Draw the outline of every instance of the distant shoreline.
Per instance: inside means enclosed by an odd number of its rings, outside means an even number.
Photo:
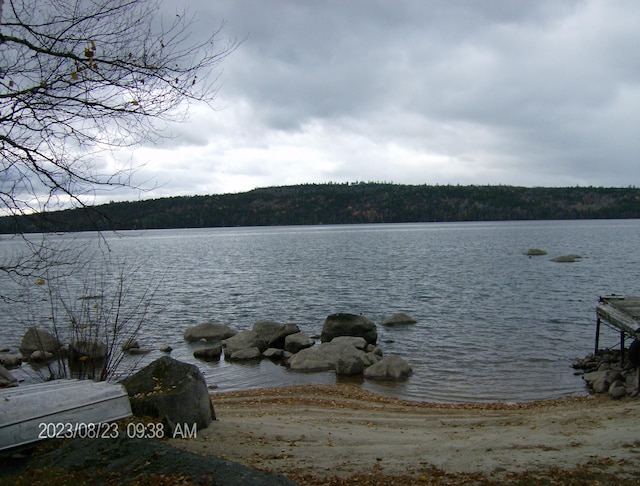
[[[48,208],[45,213],[0,217],[0,234],[94,231],[138,229],[167,229],[258,226],[282,226],[342,224],[545,220],[610,219],[640,219],[640,188],[568,187],[467,186],[451,185],[408,185],[381,183],[334,184],[329,183],[260,188],[244,193],[173,197],[127,202],[119,202],[73,209]]]

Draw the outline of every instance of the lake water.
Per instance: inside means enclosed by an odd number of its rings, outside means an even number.
[[[442,402],[527,401],[587,393],[581,378],[575,375],[570,362],[593,351],[597,297],[608,294],[640,295],[640,220],[600,220],[596,221],[563,221],[397,224],[133,231],[99,236],[93,233],[55,236],[61,242],[106,248],[111,260],[133,270],[128,298],[139,296],[145,289],[154,288],[153,306],[163,308],[142,331],[138,339],[144,347],[173,346],[172,357],[197,364],[209,382],[222,391],[300,384],[337,383],[334,373],[297,374],[267,360],[252,364],[208,363],[192,358],[193,346],[182,341],[186,327],[208,321],[221,321],[236,329],[250,329],[255,321],[266,320],[295,323],[308,335],[319,335],[325,318],[336,311],[363,314],[377,323],[395,313],[405,312],[419,320],[415,326],[391,328],[378,327],[379,343],[385,354],[396,353],[407,360],[415,372],[408,381],[394,385],[361,380],[349,381],[381,394],[408,399]],[[0,342],[16,349],[24,329],[25,310],[14,302],[0,302],[4,323]],[[620,342],[617,332],[604,328],[600,345],[614,347]],[[5,237],[0,243],[5,256],[24,243]],[[574,253],[584,257],[576,263],[554,263],[552,257]],[[31,322],[47,319],[47,309],[34,310],[32,298]],[[530,247],[547,250],[547,256],[529,257],[522,254]],[[13,374],[32,379],[29,364]],[[3,277],[3,296],[17,290]],[[155,350],[138,364],[143,365],[163,354]],[[82,276],[98,273],[99,267],[83,269]]]

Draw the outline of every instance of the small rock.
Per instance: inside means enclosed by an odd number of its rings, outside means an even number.
[[[540,256],[547,255],[547,252],[541,249],[535,248],[531,248],[524,252],[524,255],[531,256]]]
[[[53,353],[39,350],[37,350],[32,353],[29,358],[30,361],[38,363],[52,360],[54,356]]]
[[[129,354],[134,355],[142,355],[150,353],[152,350],[149,348],[130,348],[128,351]]]
[[[133,338],[129,338],[123,343],[121,347],[122,351],[128,351],[135,348],[140,348],[140,346],[137,340]]]
[[[22,356],[15,354],[8,353],[0,354],[0,365],[4,366],[7,368],[15,368],[21,366],[22,362]]]
[[[12,387],[17,386],[17,380],[4,366],[0,365],[0,388]]]
[[[269,348],[263,352],[263,356],[266,358],[271,359],[281,359],[283,356],[284,351],[283,349],[275,348]]]
[[[165,345],[163,346],[158,349],[162,352],[167,353],[171,353],[173,349],[170,345]]]
[[[257,347],[250,347],[252,348],[240,349],[235,351],[228,356],[228,360],[237,361],[258,360],[262,358],[262,351]],[[226,351],[224,356],[227,357]]]
[[[193,354],[195,358],[204,360],[209,361],[219,361],[222,353],[222,345],[215,345],[217,346],[212,346],[200,348],[195,350]]]
[[[574,255],[572,254],[570,255],[566,255],[557,257],[552,259],[551,261],[555,262],[564,263],[572,263],[580,260],[582,257],[578,255]]]

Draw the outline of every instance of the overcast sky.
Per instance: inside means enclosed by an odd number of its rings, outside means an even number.
[[[174,138],[154,147],[139,147],[134,154],[135,164],[147,164],[138,174],[140,180],[152,179],[160,187],[148,193],[128,195],[128,199],[237,192],[264,186],[319,182],[378,181],[412,184],[501,184],[531,186],[640,186],[640,3],[636,0],[439,0],[339,0],[329,1],[279,0],[190,0],[188,9],[198,15],[192,31],[195,38],[225,23],[223,37],[245,40],[223,64],[215,111],[194,105],[190,122],[173,127]],[[165,11],[181,10],[184,2],[165,0]]]

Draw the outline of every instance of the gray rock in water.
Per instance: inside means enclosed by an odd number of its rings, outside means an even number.
[[[244,330],[229,338],[222,341],[222,343],[225,348],[225,356],[230,356],[238,351],[251,348],[258,348],[262,352],[267,349],[267,342],[254,331]]]
[[[159,351],[166,353],[170,353],[174,350],[173,349],[170,345],[164,345],[158,349],[161,350]]]
[[[536,248],[531,248],[524,252],[524,255],[531,256],[540,256],[547,255],[547,252],[544,250]]]
[[[130,399],[133,415],[140,417],[154,417],[162,420],[168,434],[172,434],[176,426],[192,428],[195,423],[197,430],[207,427],[216,417],[214,409],[204,377],[196,366],[178,361],[166,356],[153,362],[132,376],[121,381],[128,393]]]
[[[377,340],[377,328],[374,322],[367,318],[361,315],[350,314],[346,313],[333,314],[327,317],[324,323],[321,335],[321,342],[331,342],[335,337],[342,336],[354,336],[363,337],[369,344],[376,344]]]
[[[275,360],[283,358],[284,353],[283,349],[277,348],[268,348],[262,353],[263,357],[270,359],[274,359]]]
[[[315,344],[315,341],[304,333],[302,331],[297,333],[288,335],[285,339],[284,344],[284,349],[289,352],[294,353],[294,354],[304,349],[311,347]]]
[[[261,340],[265,341],[267,347],[272,347],[284,349],[285,340],[288,335],[294,334],[300,332],[298,326],[294,324],[282,324],[271,321],[261,321],[256,323],[255,323],[252,329],[258,336]]]
[[[15,368],[21,366],[22,362],[22,356],[20,355],[9,353],[2,353],[0,356],[0,365],[4,366],[7,368]]]
[[[36,351],[35,351],[30,355],[29,360],[32,362],[40,363],[52,360],[54,358],[54,354],[50,352],[42,351],[38,350]]]
[[[409,325],[416,324],[418,321],[414,318],[404,313],[397,313],[386,319],[382,322],[382,326],[391,327],[398,325]]]
[[[256,347],[252,347],[250,348],[242,349],[235,351],[229,355],[225,354],[228,359],[234,361],[239,361],[258,360],[263,357],[262,351]]]
[[[219,361],[222,354],[222,345],[218,344],[219,345],[205,347],[196,349],[193,354],[195,358],[204,360],[209,361]]]
[[[209,322],[190,327],[184,332],[184,338],[186,341],[193,342],[198,341],[203,339],[209,341],[221,341],[235,335],[236,331],[221,323]]]
[[[135,338],[129,338],[122,344],[121,349],[123,351],[128,351],[132,349],[136,349],[140,348],[140,346],[138,342]]]
[[[60,348],[60,344],[57,338],[50,332],[46,329],[41,327],[30,327],[23,336],[20,346],[20,350],[24,357],[29,356],[35,351],[40,351],[49,352],[54,354],[58,352]]]
[[[12,387],[17,386],[17,380],[4,366],[0,365],[0,388]]]
[[[68,352],[69,361],[75,361],[84,359],[97,360],[105,359],[108,353],[107,346],[102,342],[96,339],[80,339],[72,341],[69,345]]]
[[[335,371],[337,375],[350,376],[358,375],[362,374],[365,367],[365,352],[356,348],[347,348],[338,357],[335,366]]]
[[[365,338],[359,337],[344,336],[335,338],[333,341],[319,344],[321,345],[303,349],[294,355],[289,360],[289,368],[296,371],[310,372],[335,370],[338,359],[342,354],[351,350],[351,349],[363,351],[366,346]]]
[[[134,355],[144,355],[150,353],[152,350],[149,348],[143,348],[137,347],[139,348],[130,348],[128,351],[129,354]]]
[[[389,355],[364,370],[364,377],[368,379],[380,380],[401,381],[406,380],[412,374],[412,370],[408,363],[398,356],[396,355]]]
[[[553,258],[551,261],[555,262],[564,263],[573,263],[581,260],[582,257],[579,255],[572,254],[568,255],[565,255]]]

